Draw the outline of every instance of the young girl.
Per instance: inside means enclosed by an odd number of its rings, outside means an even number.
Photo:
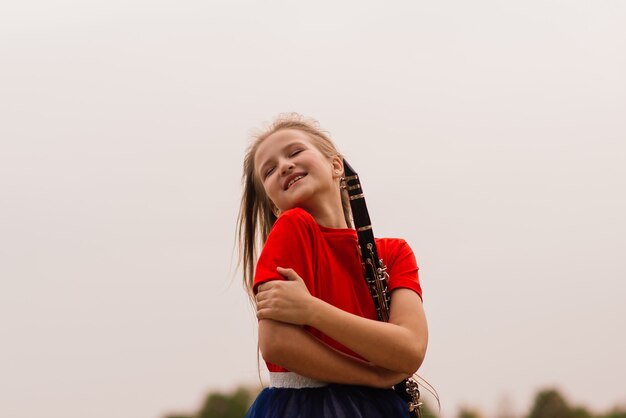
[[[390,387],[414,373],[421,365],[426,351],[428,335],[415,256],[403,239],[376,239],[378,253],[388,267],[391,305],[389,322],[378,322],[373,301],[363,276],[356,232],[351,226],[350,208],[346,192],[339,187],[343,172],[342,157],[326,134],[312,121],[295,114],[282,115],[264,132],[256,137],[246,153],[244,164],[244,189],[238,223],[245,282],[256,304],[258,323],[259,347],[270,373],[270,386],[262,391],[248,412],[248,418],[318,417],[383,418],[408,416],[407,405]],[[256,243],[261,240],[263,248],[255,267]]]

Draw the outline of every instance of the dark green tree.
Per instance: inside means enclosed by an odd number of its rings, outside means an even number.
[[[180,414],[174,414],[168,415],[164,418],[243,418],[254,398],[258,394],[258,390],[241,387],[230,393],[212,392],[208,394],[203,405],[198,412],[190,415]]]
[[[536,396],[534,403],[528,418],[594,418],[586,409],[581,407],[571,408],[561,394],[556,389],[548,389],[539,392]]]
[[[482,414],[480,414],[480,412],[475,409],[469,408],[461,408],[459,412],[458,418],[482,418]]]
[[[430,407],[429,408],[428,404],[424,403],[421,407],[421,410],[422,418],[438,418],[438,415],[434,413]]]
[[[588,410],[582,407],[576,407],[571,410],[570,415],[571,418],[594,418],[595,414],[590,413]]]
[[[560,394],[560,393],[553,389],[550,389],[541,391],[536,395],[533,406],[529,415],[528,418],[570,418],[570,410],[564,398]]]
[[[197,418],[242,418],[250,406],[252,395],[248,389],[240,388],[230,394],[213,393],[208,396],[203,406],[197,415]]]
[[[626,418],[626,410],[622,409],[618,409],[616,408],[609,412],[598,417],[601,418]]]

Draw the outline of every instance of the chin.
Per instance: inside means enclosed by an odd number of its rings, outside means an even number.
[[[309,193],[298,193],[298,196],[294,196],[293,195],[294,199],[291,199],[285,204],[286,210],[297,207],[305,209],[308,205],[307,203],[312,199],[316,198]]]

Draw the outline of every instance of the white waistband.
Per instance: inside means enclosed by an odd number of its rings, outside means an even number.
[[[326,386],[327,383],[315,380],[298,374],[293,372],[270,372],[269,375],[270,378],[269,387],[286,388],[313,388]]]

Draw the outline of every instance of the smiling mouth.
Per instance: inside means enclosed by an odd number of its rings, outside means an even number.
[[[306,174],[304,174],[296,177],[289,182],[286,187],[285,190],[287,190],[295,183],[306,176]]]

